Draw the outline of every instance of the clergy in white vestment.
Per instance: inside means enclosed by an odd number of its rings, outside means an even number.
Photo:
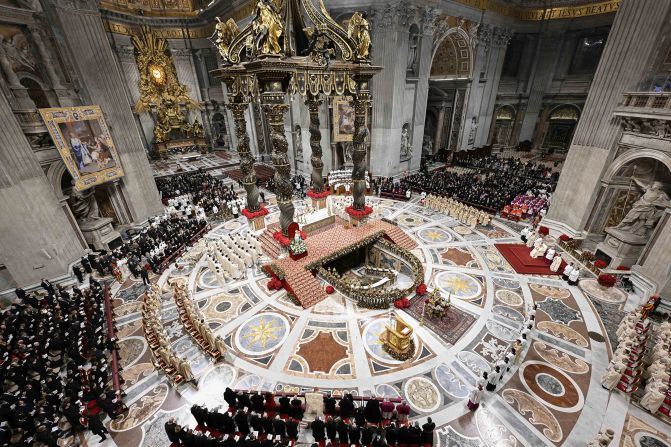
[[[557,272],[559,269],[561,265],[562,261],[562,257],[559,255],[555,255],[555,256],[550,266],[550,270],[553,272]]]
[[[611,390],[616,387],[622,377],[622,373],[626,366],[622,363],[617,363],[608,368],[602,377],[601,382],[603,387],[609,390]]]

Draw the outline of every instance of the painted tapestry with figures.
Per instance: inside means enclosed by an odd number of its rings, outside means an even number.
[[[124,176],[117,151],[114,145],[100,107],[96,105],[88,106],[38,109],[59,152],[69,172],[75,181],[75,188],[80,191]]]
[[[353,141],[354,129],[354,107],[350,97],[344,96],[338,96],[333,99],[333,122],[334,142],[349,142]]]

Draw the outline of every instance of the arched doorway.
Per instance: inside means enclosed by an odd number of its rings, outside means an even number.
[[[450,26],[447,31],[435,38],[433,55],[429,81],[429,89],[427,105],[427,118],[430,111],[434,113],[435,121],[433,134],[429,134],[425,127],[424,135],[433,142],[433,153],[438,155],[438,159],[445,159],[448,152],[455,151],[459,146],[463,126],[465,105],[472,74],[473,64],[472,49],[469,37],[456,18],[449,17],[445,19]]]
[[[564,153],[568,151],[574,131],[580,116],[580,110],[574,105],[567,104],[559,106],[551,111],[548,118],[548,127],[541,147],[549,153],[559,152]]]
[[[223,114],[217,111],[212,117],[212,139],[215,145],[221,147],[226,146],[226,127],[225,118]]]
[[[494,125],[490,144],[495,147],[505,147],[509,145],[512,132],[515,123],[516,111],[511,105],[505,105],[500,107],[495,111],[494,120]]]

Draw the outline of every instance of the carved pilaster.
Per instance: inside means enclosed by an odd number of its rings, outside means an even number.
[[[54,63],[49,50],[46,45],[41,33],[43,28],[40,26],[32,26],[28,28],[31,32],[31,36],[37,48],[44,67],[51,82],[53,89],[62,89],[63,87],[59,76],[54,69]]]
[[[324,188],[323,181],[323,176],[322,172],[323,168],[320,125],[319,114],[319,109],[323,102],[321,99],[310,95],[305,103],[308,107],[310,120],[310,124],[309,128],[310,134],[311,159],[312,171],[311,178],[314,192],[322,192]]]
[[[247,102],[229,102],[226,106],[232,113],[235,125],[235,130],[238,143],[237,151],[240,157],[240,167],[242,175],[242,182],[247,194],[247,208],[250,212],[259,211],[259,206],[258,199],[259,197],[254,167],[254,159],[251,153],[249,144],[250,140],[246,130],[246,123],[245,112],[250,104]]]
[[[425,7],[422,13],[422,19],[421,17],[422,25],[422,30],[425,35],[430,35],[434,34],[438,21],[440,12],[438,9],[430,7]]]

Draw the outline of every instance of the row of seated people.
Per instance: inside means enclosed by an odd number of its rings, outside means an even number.
[[[262,413],[266,412],[273,417],[276,412],[285,417],[290,417],[297,420],[302,420],[304,412],[304,402],[297,396],[281,395],[277,400],[275,395],[269,392],[263,393],[257,392],[235,391],[227,387],[224,393],[224,399],[229,407],[229,411],[234,411],[237,409],[249,409],[257,413]]]
[[[27,292],[17,288],[18,302],[12,304],[0,313],[0,381],[3,393],[0,397],[0,446],[44,446],[73,445],[78,433],[87,428],[104,439],[107,432],[101,419],[103,411],[113,419],[125,410],[122,401],[123,393],[113,387],[113,372],[109,365],[109,354],[117,349],[116,340],[104,329],[108,327],[104,304],[104,289],[97,280],[90,278],[89,289],[73,288],[71,292],[44,279],[41,285],[45,292]]]
[[[486,212],[464,204],[451,198],[436,196],[432,194],[425,195],[424,191],[421,195],[425,196],[423,200],[425,206],[434,210],[442,212],[474,228],[479,222],[483,225],[488,225],[491,221],[491,215]]]
[[[362,447],[375,447],[398,446],[416,447],[421,446],[427,447],[433,445],[435,425],[430,417],[427,421],[421,428],[418,422],[412,425],[404,425],[398,426],[393,422],[383,427],[368,424],[348,423],[340,418],[327,417],[323,422],[318,416],[310,425],[313,439],[320,445],[336,447],[342,447],[354,445]]]
[[[380,197],[386,197],[398,200],[409,200],[411,197],[411,190],[404,184],[398,181],[394,181],[392,177],[382,179],[379,186],[379,193]]]
[[[188,362],[185,358],[179,358],[173,349],[167,337],[162,322],[161,315],[161,292],[157,285],[153,284],[150,288],[144,295],[142,303],[142,323],[145,336],[151,350],[154,366],[157,371],[163,371],[172,383],[177,384],[184,382],[191,382],[196,383],[195,377]]]
[[[294,422],[291,427],[295,427],[295,434],[294,438],[275,436],[270,437],[264,436],[256,436],[252,433],[242,434],[243,433],[231,434],[214,431],[202,426],[196,427],[196,430],[183,427],[173,419],[165,423],[165,430],[172,447],[288,447],[295,444],[298,434],[298,424]],[[287,427],[287,435],[290,429]]]
[[[284,419],[278,414],[272,416],[267,412],[259,413],[243,409],[239,409],[233,413],[210,410],[202,406],[195,405],[190,409],[199,427],[217,435],[230,434],[228,435],[239,434],[246,435],[253,433],[255,437],[268,438],[287,438],[293,442],[297,440],[300,419],[290,418]]]
[[[223,359],[226,351],[226,346],[223,339],[219,336],[215,337],[211,329],[203,317],[199,308],[193,304],[186,286],[183,282],[172,282],[173,296],[179,313],[180,319],[186,332],[195,340],[202,349],[215,359]]]
[[[225,283],[225,278],[239,279],[246,276],[246,269],[252,267],[258,262],[259,258],[262,254],[260,242],[249,231],[246,236],[236,235],[229,235],[218,240],[212,241],[208,243],[208,251],[206,255],[206,259],[210,270],[214,273],[221,285]]]

